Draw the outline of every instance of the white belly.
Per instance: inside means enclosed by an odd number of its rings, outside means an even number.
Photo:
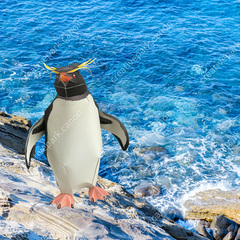
[[[61,99],[56,99],[53,104],[53,108],[49,116],[47,126],[47,157],[53,171],[60,190],[63,193],[73,194],[76,191],[84,187],[91,187],[95,185],[98,173],[102,146],[102,141],[100,124],[98,110],[90,93],[87,98],[76,101],[69,101]]]

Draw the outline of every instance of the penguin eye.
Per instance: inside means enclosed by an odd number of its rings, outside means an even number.
[[[76,78],[76,76],[77,75],[73,74],[73,78]]]

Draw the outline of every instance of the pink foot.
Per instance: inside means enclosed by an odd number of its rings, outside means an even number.
[[[94,202],[99,199],[100,200],[106,200],[106,196],[110,194],[109,193],[97,186],[90,188],[89,189],[89,199],[93,202]]]
[[[60,209],[65,207],[69,207],[74,208],[74,201],[73,196],[69,194],[64,194],[62,193],[60,194],[51,201],[50,204],[54,204],[56,203],[57,208]]]

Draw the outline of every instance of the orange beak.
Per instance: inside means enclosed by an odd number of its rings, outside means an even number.
[[[67,77],[65,72],[60,72],[60,78],[59,76],[60,81],[64,82],[68,82],[72,77],[68,76]]]

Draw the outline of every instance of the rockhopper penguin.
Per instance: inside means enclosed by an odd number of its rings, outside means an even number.
[[[26,167],[30,169],[31,156],[36,143],[45,133],[45,154],[52,168],[56,181],[61,193],[49,203],[56,203],[57,208],[70,207],[74,208],[74,203],[73,194],[82,188],[89,188],[89,197],[92,202],[98,199],[105,200],[107,192],[96,185],[99,168],[102,145],[101,128],[107,130],[116,137],[124,151],[128,148],[129,142],[128,134],[126,129],[118,119],[100,110],[98,106],[89,92],[86,84],[82,76],[78,70],[84,68],[94,60],[89,60],[81,64],[75,63],[70,65],[58,68],[50,67],[44,64],[46,68],[56,73],[55,88],[57,92],[56,97],[46,110],[44,116],[31,127],[26,143],[25,152]]]

